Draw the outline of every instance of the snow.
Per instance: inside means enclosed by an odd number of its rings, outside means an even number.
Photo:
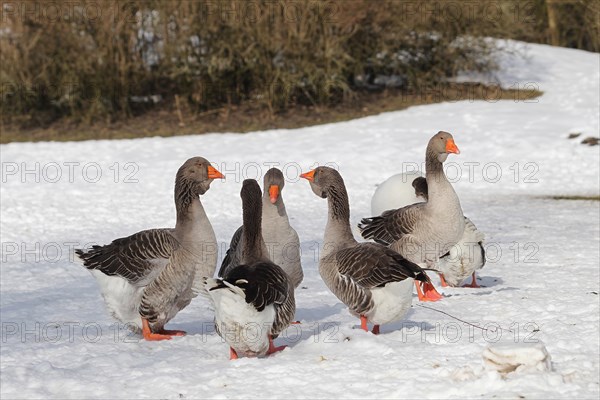
[[[497,370],[502,373],[506,373],[514,371],[536,370],[543,371],[547,371],[551,370],[551,359],[543,343],[539,342],[534,344],[518,343],[519,344],[510,343],[512,344],[493,345],[486,348],[483,354],[484,362],[487,369]]]
[[[327,398],[599,398],[599,318],[600,210],[598,201],[556,201],[547,195],[599,195],[599,150],[565,138],[575,130],[589,136],[599,136],[599,55],[575,50],[510,42],[523,55],[506,55],[501,61],[502,70],[494,76],[505,86],[535,84],[545,95],[532,101],[460,101],[421,106],[351,121],[292,130],[277,130],[244,134],[213,134],[184,137],[66,143],[15,143],[0,146],[2,164],[1,217],[2,266],[0,272],[2,337],[0,395],[4,398]],[[203,155],[228,177],[224,182],[216,180],[202,200],[223,252],[241,220],[240,186],[243,179],[265,174],[270,162],[279,164],[288,179],[283,194],[291,222],[300,235],[305,278],[296,295],[297,317],[303,324],[291,326],[275,343],[290,346],[275,356],[228,361],[228,347],[213,330],[213,314],[206,299],[199,296],[166,327],[187,330],[188,336],[164,342],[144,342],[130,335],[109,317],[94,278],[72,259],[70,249],[90,243],[103,243],[147,228],[174,226],[173,185],[176,170],[188,157]],[[426,141],[440,129],[452,132],[462,154],[448,157],[447,170],[466,213],[486,236],[488,263],[480,272],[482,289],[440,288],[447,297],[438,303],[414,303],[404,320],[383,326],[379,337],[356,328],[360,324],[327,289],[318,274],[317,262],[326,220],[326,202],[314,195],[299,173],[320,164],[334,164],[344,177],[349,193],[353,226],[370,214],[370,200],[377,183],[398,172],[422,168]],[[552,361],[552,370],[518,370],[505,374],[484,368],[483,353],[490,346],[534,346],[542,341]],[[439,310],[486,329],[479,329],[426,307]]]

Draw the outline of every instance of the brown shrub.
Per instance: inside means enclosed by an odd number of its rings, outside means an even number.
[[[176,96],[186,101],[186,107],[199,112],[244,102],[253,102],[273,114],[298,104],[315,105],[337,105],[350,97],[357,90],[378,90],[387,85],[406,88],[421,87],[440,82],[462,70],[487,70],[493,67],[490,43],[480,39],[485,36],[509,37],[544,42],[550,40],[544,0],[487,2],[338,0],[334,1],[259,0],[251,1],[234,0],[120,1],[112,2],[58,0],[51,2],[6,2],[2,11],[0,37],[2,98],[0,103],[3,121],[15,119],[24,126],[42,126],[65,116],[77,122],[118,119],[146,112],[159,104],[170,106]],[[555,5],[561,18],[559,27],[563,44],[598,50],[597,3],[588,0]]]

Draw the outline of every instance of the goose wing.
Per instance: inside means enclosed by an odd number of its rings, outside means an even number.
[[[378,243],[388,246],[404,236],[412,233],[417,223],[422,216],[424,203],[417,203],[398,209],[386,211],[380,216],[362,219],[358,226],[364,239],[371,239]]]
[[[476,227],[470,219],[464,216],[465,228],[461,239],[456,245],[469,246],[477,244],[480,254],[479,257],[481,258],[480,263],[482,268],[485,263],[485,249],[483,243],[485,239],[485,235],[480,231]],[[450,251],[439,257],[441,258],[446,258],[450,256]],[[471,254],[469,253],[467,256]]]
[[[102,246],[95,245],[87,250],[77,249],[75,251],[87,269],[98,270],[109,276],[119,276],[134,284],[139,284],[147,277],[158,273],[164,268],[172,254],[180,245],[170,229],[153,229],[139,232],[128,237],[116,239],[110,244]]]
[[[222,262],[219,271],[218,276],[223,277],[235,266],[241,263],[238,254],[240,254],[237,247],[241,245],[241,239],[243,227],[239,227],[235,232],[230,242],[230,245]]]
[[[378,244],[372,243],[362,243],[357,246],[341,250],[336,255],[336,260],[339,272],[342,276],[350,279],[360,286],[368,289],[385,286],[387,283],[400,281],[410,278],[425,282],[429,280],[424,271],[416,264],[409,261],[396,252]]]
[[[264,262],[258,262],[252,265],[239,265],[233,268],[221,279],[221,284],[209,289],[212,290],[228,287],[222,281],[226,281],[230,284],[238,287],[244,291],[246,302],[253,305],[258,311],[262,311],[267,306],[272,304],[281,305],[285,303],[288,296],[289,279],[284,271],[278,266],[272,263]]]

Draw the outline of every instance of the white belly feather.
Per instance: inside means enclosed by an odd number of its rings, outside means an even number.
[[[243,290],[230,284],[228,288],[209,290],[208,293],[215,307],[215,320],[220,336],[240,355],[253,356],[266,354],[269,346],[269,337],[275,318],[275,310],[273,305],[268,306],[260,312],[251,304],[246,303]],[[207,279],[206,289],[209,289],[217,284],[216,279]]]
[[[132,285],[125,279],[118,276],[109,276],[97,270],[90,270],[91,274],[95,277],[99,285],[108,310],[114,318],[125,324],[128,324],[130,329],[134,330],[141,330],[142,326],[142,322],[139,312],[139,307],[143,293],[144,287],[137,287]]]
[[[399,282],[393,282],[388,284],[381,288],[371,289],[374,306],[373,311],[366,316],[370,322],[377,325],[384,324],[401,319],[407,312],[410,308],[412,303],[412,295],[414,283],[413,279],[409,278]]]

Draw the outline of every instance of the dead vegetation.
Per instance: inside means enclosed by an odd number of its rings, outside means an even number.
[[[484,36],[511,37],[539,41],[550,41],[545,1],[539,0],[528,2],[501,1],[493,2],[420,2],[396,0],[375,2],[368,0],[313,1],[271,0],[242,1],[238,0],[117,1],[111,2],[57,0],[52,2],[12,2],[3,4],[0,34],[0,62],[2,143],[17,140],[64,140],[109,137],[130,137],[218,131],[241,131],[333,121],[412,105],[445,100],[444,95],[454,95],[453,101],[471,97],[447,81],[464,70],[488,71],[494,69],[493,46]],[[597,20],[588,16],[599,7],[595,2],[581,1],[553,6],[559,14],[562,43],[598,50]],[[489,94],[476,93],[478,99]],[[508,91],[501,96],[514,96]]]

